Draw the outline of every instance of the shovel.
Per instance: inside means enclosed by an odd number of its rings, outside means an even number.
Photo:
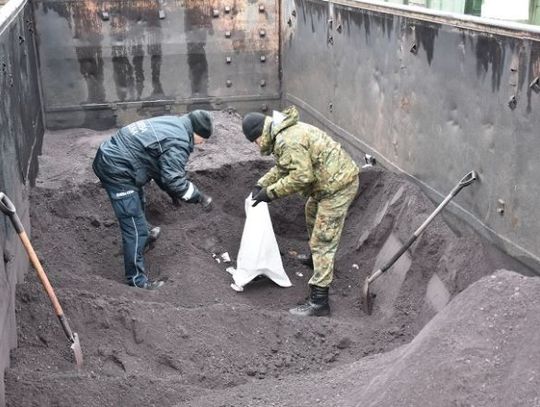
[[[70,327],[59,302],[43,268],[33,248],[21,222],[16,212],[16,208],[10,200],[4,193],[0,192],[0,209],[5,215],[9,217],[16,231],[19,236],[33,266],[36,270],[39,278],[52,303],[55,312],[67,337],[71,343],[71,348],[73,352],[76,365],[80,368],[83,362],[83,357],[78,334],[72,332]]]
[[[363,286],[362,295],[362,300],[365,312],[371,316],[375,294],[370,293],[370,284],[374,282],[379,277],[389,269],[415,241],[431,222],[440,211],[465,187],[471,184],[477,179],[477,175],[475,171],[471,171],[462,178],[459,182],[439,205],[435,210],[414,233],[411,237],[394,255],[385,265],[366,278]]]

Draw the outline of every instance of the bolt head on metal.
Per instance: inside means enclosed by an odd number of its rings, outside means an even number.
[[[229,87],[233,86],[232,85],[232,81],[231,80],[227,80],[226,82],[226,86]]]
[[[267,86],[266,85],[266,81],[265,80],[261,80],[260,82],[260,86],[263,87]]]
[[[220,14],[218,9],[213,9],[213,17],[219,17],[219,13]]]
[[[166,15],[164,10],[159,10],[159,19],[165,19]]]
[[[262,28],[259,32],[260,37],[265,37],[266,35],[266,31],[263,29]]]
[[[265,6],[262,4],[260,4],[259,7],[259,12],[261,12],[261,13],[265,11]]]
[[[516,108],[517,104],[517,99],[514,94],[510,99],[508,103],[508,105],[513,111]]]
[[[230,13],[231,9],[231,7],[229,6],[225,6],[225,13]]]
[[[266,62],[266,57],[265,55],[261,55],[260,57],[260,61],[263,63]]]
[[[226,63],[229,64],[232,62],[232,58],[229,56],[227,56],[226,59]]]
[[[261,110],[264,112],[268,111],[268,105],[264,104],[261,106]]]
[[[226,31],[225,33],[225,37],[228,38],[232,37],[231,36],[231,31]]]
[[[106,11],[102,11],[101,13],[101,17],[103,21],[108,21],[109,19],[109,13]]]
[[[505,211],[505,201],[501,199],[498,199],[497,202],[497,208],[496,210],[498,214],[503,215]]]

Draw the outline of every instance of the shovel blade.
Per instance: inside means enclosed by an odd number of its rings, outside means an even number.
[[[77,333],[73,333],[73,342],[71,346],[71,348],[73,352],[75,361],[77,368],[81,368],[83,364],[83,356],[80,344],[79,338]]]
[[[362,300],[364,311],[367,315],[371,315],[372,314],[373,302],[373,294],[370,293],[369,281],[369,277],[367,278],[366,278],[363,286],[362,295]]]

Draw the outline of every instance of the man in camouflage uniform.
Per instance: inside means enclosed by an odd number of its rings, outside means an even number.
[[[298,111],[293,106],[271,117],[256,112],[248,113],[243,120],[243,130],[248,140],[258,144],[262,155],[274,154],[276,165],[258,181],[253,191],[254,206],[261,202],[267,202],[299,192],[304,196],[309,197],[306,203],[305,210],[311,256],[308,260],[312,265],[314,272],[309,282],[310,294],[306,303],[290,310],[292,314],[303,316],[320,316],[329,314],[328,290],[333,278],[334,259],[342,232],[347,211],[357,193],[359,168],[339,144],[318,128],[299,121]]]

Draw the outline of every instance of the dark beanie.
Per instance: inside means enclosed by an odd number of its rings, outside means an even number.
[[[196,110],[189,113],[188,116],[192,124],[193,129],[194,133],[195,133],[204,138],[207,139],[211,136],[212,132],[212,121],[209,112],[202,110]]]
[[[245,115],[243,119],[242,128],[244,133],[246,137],[250,142],[254,142],[256,139],[262,135],[262,133],[266,116],[264,114],[256,112],[252,112]]]

